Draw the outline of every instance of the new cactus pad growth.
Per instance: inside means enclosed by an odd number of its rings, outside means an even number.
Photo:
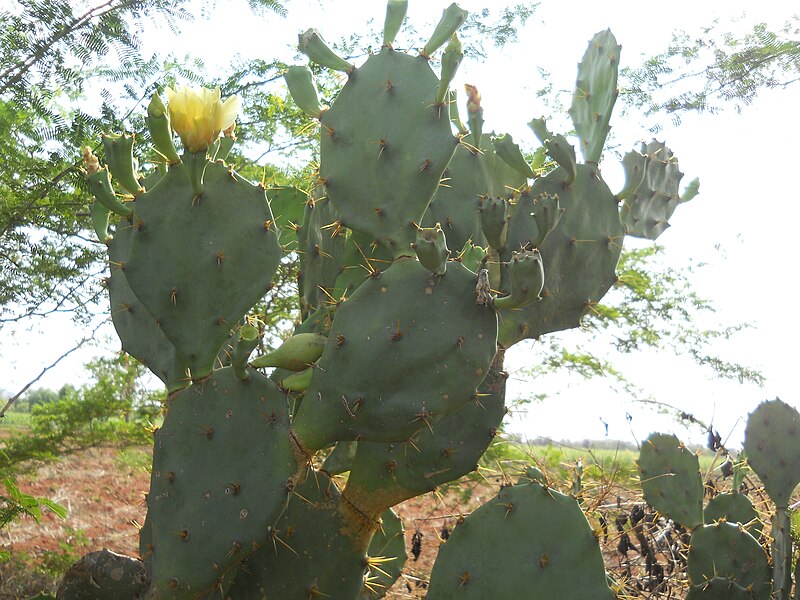
[[[472,472],[501,425],[506,409],[504,351],[519,341],[575,327],[616,281],[615,270],[626,232],[619,208],[634,234],[654,227],[630,224],[656,219],[660,230],[673,207],[645,201],[649,189],[673,197],[659,180],[661,170],[672,188],[680,177],[672,154],[654,147],[624,160],[629,181],[618,196],[609,190],[598,167],[616,94],[619,48],[609,31],[596,35],[580,66],[572,114],[584,163],[578,164],[572,143],[536,118],[530,125],[542,144],[530,162],[511,136],[483,132],[484,110],[477,86],[466,85],[466,126],[458,115],[452,81],[465,50],[455,35],[468,13],[453,3],[417,55],[399,51],[392,46],[406,16],[407,1],[388,0],[382,47],[363,61],[342,59],[313,28],[300,35],[300,50],[315,64],[340,72],[345,85],[323,106],[308,66],[289,67],[284,80],[296,104],[319,123],[319,171],[305,189],[254,186],[227,164],[238,100],[220,98],[219,90],[169,89],[167,104],[155,94],[146,112],[159,167],[143,178],[131,155],[132,135],[107,135],[104,141],[105,167],[90,150],[82,154],[94,200],[91,223],[109,251],[111,314],[123,347],[162,379],[169,391],[162,427],[156,431],[147,519],[140,533],[141,562],[147,570],[148,599],[253,598],[363,600],[381,597],[399,576],[406,557],[401,525],[390,507]],[[611,598],[597,541],[576,500],[540,484],[540,474],[530,472],[533,482],[509,487],[462,522],[442,548],[428,598]],[[252,312],[270,288],[275,271],[293,262],[299,266],[296,327],[289,339]],[[695,527],[703,518],[692,488],[675,517]],[[667,469],[657,460],[641,460],[643,481]],[[277,347],[248,362],[255,347]],[[446,45],[438,76],[435,54]],[[676,441],[663,452],[682,456]],[[559,165],[547,173],[546,153]],[[350,471],[346,483],[334,475]]]

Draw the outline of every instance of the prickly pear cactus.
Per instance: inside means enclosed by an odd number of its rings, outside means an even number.
[[[697,455],[690,451],[675,435],[653,433],[642,444],[638,461],[639,474],[645,500],[657,510],[689,528],[693,528],[703,523],[703,504],[704,490]]]
[[[143,179],[136,170],[131,135],[107,135],[102,142],[106,166],[87,148],[83,153],[88,184],[96,199],[89,211],[98,238],[109,247],[111,315],[123,346],[162,379],[169,393],[162,426],[156,432],[147,518],[140,535],[141,564],[148,571],[148,598],[280,598],[284,600],[381,598],[399,576],[405,560],[402,526],[390,507],[474,471],[506,414],[504,351],[519,341],[576,326],[612,286],[626,228],[652,217],[662,223],[674,208],[645,202],[653,188],[665,195],[652,149],[625,156],[626,186],[616,196],[603,181],[599,164],[614,105],[620,47],[609,30],[594,37],[581,63],[571,112],[584,162],[579,164],[573,144],[537,118],[529,123],[541,145],[530,164],[512,136],[485,132],[480,91],[467,85],[466,119],[462,123],[451,83],[465,53],[456,33],[468,16],[456,3],[448,7],[419,53],[403,52],[392,45],[406,15],[406,0],[388,0],[382,48],[357,65],[336,55],[314,29],[301,34],[298,48],[316,65],[340,71],[346,82],[328,107],[321,102],[310,67],[290,66],[284,78],[295,103],[319,124],[319,176],[304,189],[253,186],[224,161],[231,149],[238,99],[221,99],[219,89],[167,89],[167,105],[157,93],[147,108],[147,123],[160,165]],[[506,489],[457,527],[435,567],[429,598],[611,598],[597,542],[576,501],[543,485],[533,472],[527,482]],[[296,329],[284,343],[251,311],[268,290],[277,267],[294,259],[299,266]],[[699,525],[692,489],[679,518]],[[671,155],[665,179],[673,188],[679,173]],[[270,350],[250,360],[263,335]],[[505,553],[482,551],[511,545],[514,564]],[[438,74],[432,56],[445,46]]]
[[[614,597],[607,584],[602,555],[591,528],[575,499],[536,483],[506,487],[492,500],[475,511],[457,526],[445,544],[441,548],[432,573],[428,600],[472,599],[526,597],[532,600],[558,598],[573,600],[589,598],[610,600]]]

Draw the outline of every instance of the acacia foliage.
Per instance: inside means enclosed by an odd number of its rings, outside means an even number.
[[[800,81],[800,16],[794,15],[778,28],[771,27],[766,23],[756,23],[745,33],[726,32],[718,19],[695,33],[675,31],[667,49],[646,59],[640,67],[623,69],[622,78],[625,82],[620,97],[629,105],[645,111],[649,115],[660,113],[671,114],[676,122],[680,122],[680,115],[689,112],[716,112],[731,107],[739,111],[752,102],[764,89],[780,89]]]

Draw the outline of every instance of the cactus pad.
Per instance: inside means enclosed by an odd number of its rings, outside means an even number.
[[[520,340],[579,326],[582,315],[590,311],[617,280],[615,269],[621,252],[624,231],[619,218],[617,202],[605,183],[600,177],[596,165],[577,165],[576,179],[568,184],[569,172],[560,167],[534,183],[527,195],[523,194],[511,215],[507,245],[508,249],[530,248],[539,233],[539,226],[535,224],[533,200],[540,196],[547,198],[557,197],[559,205],[563,212],[558,223],[539,246],[544,267],[545,279],[542,300],[518,310],[501,312],[499,343],[506,348]]]
[[[342,440],[360,440],[388,442],[406,441],[417,431],[469,401],[486,375],[496,351],[496,315],[490,307],[476,304],[476,275],[459,263],[452,262],[444,276],[433,275],[414,259],[403,259],[361,285],[351,297],[338,308],[324,353],[317,363],[311,383],[293,423],[299,439],[311,450],[317,450]]]
[[[609,123],[611,114],[618,95],[617,80],[621,47],[609,29],[594,35],[578,68],[578,76],[569,113],[574,123],[585,162],[599,162],[609,129]]]
[[[665,144],[654,140],[647,144],[642,143],[641,154],[646,156],[644,179],[635,192],[624,200],[621,215],[628,235],[655,240],[669,227],[669,219],[682,201],[679,191],[679,184],[684,174],[679,170],[677,158]]]
[[[504,488],[496,497],[475,511],[456,527],[447,542],[442,545],[431,575],[428,600],[507,598],[523,597],[533,600],[558,598],[562,600],[610,600],[614,597],[607,584],[602,555],[591,528],[575,499],[535,483]]]
[[[186,169],[181,165],[170,170],[154,189],[138,197],[135,206],[130,253],[122,268],[132,289],[154,317],[166,336],[176,348],[179,356],[189,364],[192,378],[200,378],[210,373],[218,351],[238,321],[266,292],[282,255],[272,215],[263,190],[252,185],[221,164],[211,162],[205,170],[204,193],[195,196],[187,180]]]
[[[174,346],[166,337],[153,316],[142,303],[130,287],[122,266],[129,253],[130,243],[133,229],[128,220],[123,220],[117,226],[113,239],[109,240],[108,245],[110,276],[107,282],[110,300],[112,322],[122,342],[122,350],[139,360],[164,382],[170,392],[185,388],[190,384],[187,361],[180,358]]]
[[[674,435],[654,433],[649,436],[641,446],[638,464],[641,484],[646,502],[658,511],[690,529],[703,523],[703,504],[704,488],[700,474],[698,456],[685,447]]]
[[[327,598],[334,600],[347,600],[356,598],[363,588],[367,557],[366,552],[373,529],[364,531],[350,519],[351,513],[343,512],[339,493],[331,479],[322,472],[311,472],[306,480],[296,488],[285,513],[269,531],[266,544],[244,562],[234,583],[227,596],[234,600],[271,599],[290,600],[312,600]]]
[[[704,509],[704,519],[707,524],[711,524],[723,520],[730,523],[739,523],[752,535],[757,539],[761,538],[763,525],[751,501],[746,495],[735,492],[719,494],[710,500]]]
[[[381,242],[395,255],[412,255],[409,246],[437,187],[441,177],[456,148],[457,140],[451,133],[449,115],[446,105],[434,102],[438,81],[425,58],[406,55],[385,47],[352,74],[329,110],[321,117],[320,176],[328,196],[341,216],[343,224]]]
[[[152,548],[143,548],[143,554],[151,554],[154,586],[167,597],[193,597],[218,585],[228,570],[257,547],[267,543],[267,527],[277,519],[286,502],[290,481],[297,468],[290,440],[285,396],[268,380],[253,370],[246,381],[240,381],[229,367],[217,371],[209,378],[182,391],[169,400],[164,425],[156,432],[148,511],[149,530],[152,534]]]
[[[766,554],[754,537],[736,524],[722,523],[700,526],[692,533],[688,556],[688,574],[693,587],[703,587],[709,580],[720,577],[750,591],[754,600],[768,600],[771,596],[771,576]]]
[[[800,416],[797,409],[777,399],[761,403],[749,416],[745,432],[744,449],[748,458],[748,463],[761,480],[769,496],[779,508],[788,506],[792,492],[800,481]]]
[[[366,512],[372,514],[410,498],[433,490],[441,484],[455,480],[476,469],[479,460],[495,436],[505,414],[505,386],[507,375],[502,370],[502,359],[496,359],[486,378],[480,387],[478,397],[452,413],[431,423],[430,428],[421,428],[408,443],[381,443],[359,442],[344,495],[355,505]]]

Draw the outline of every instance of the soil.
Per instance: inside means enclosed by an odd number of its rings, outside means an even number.
[[[21,519],[0,531],[0,551],[11,552],[16,564],[22,562],[29,566],[41,564],[50,553],[73,553],[77,556],[105,548],[127,555],[138,556],[138,531],[146,516],[145,494],[149,487],[149,473],[140,466],[130,466],[121,461],[117,448],[103,448],[84,451],[42,468],[36,473],[18,478],[17,483],[24,493],[53,500],[70,510],[66,521],[44,509],[40,525],[32,519]],[[394,508],[406,525],[406,545],[409,550],[409,558],[404,574],[386,596],[390,600],[424,598],[429,574],[440,543],[439,535],[444,526],[451,530],[460,511],[488,500],[492,494],[490,485],[468,484],[471,497],[467,503],[458,501],[463,497],[462,490],[455,489],[443,496],[427,495],[410,500]],[[52,591],[41,587],[53,584],[55,578],[34,577],[31,569],[27,575],[0,562],[0,600],[21,600],[41,591]],[[421,551],[416,561],[410,551],[415,531],[422,533]]]
[[[138,555],[138,529],[145,516],[144,496],[149,486],[149,474],[143,464],[147,462],[144,448],[139,451],[139,460],[123,460],[118,450],[111,448],[86,450],[41,468],[37,474],[19,477],[17,482],[23,492],[55,501],[70,510],[66,521],[45,509],[40,525],[31,519],[24,519],[0,530],[0,551],[11,552],[12,560],[6,563],[0,562],[0,600],[26,599],[42,591],[53,592],[57,582],[56,575],[42,575],[41,565],[59,558],[62,570],[81,555],[104,548],[134,556]],[[405,524],[406,546],[409,556],[401,577],[386,595],[389,600],[425,599],[427,583],[442,538],[453,529],[460,515],[466,514],[493,497],[502,481],[464,480],[441,491],[412,499],[394,508]],[[667,578],[653,590],[654,580],[644,572],[644,559],[635,551],[628,551],[625,560],[617,549],[622,535],[614,526],[614,519],[629,512],[632,506],[641,504],[641,500],[623,489],[609,487],[601,491],[594,489],[586,512],[596,514],[600,511],[608,514],[610,538],[601,544],[607,568],[618,580],[624,577],[629,581],[622,598],[682,598],[685,585],[685,571],[667,572]],[[413,555],[414,535],[421,534],[418,558]],[[669,568],[671,560],[664,554],[659,554],[657,561]],[[652,540],[658,531],[654,528],[648,535]]]

